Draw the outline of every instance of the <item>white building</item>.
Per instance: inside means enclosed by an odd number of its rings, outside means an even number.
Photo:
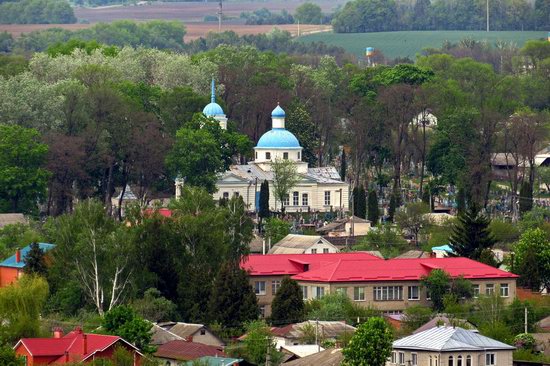
[[[297,138],[289,131],[285,129],[285,111],[278,105],[272,112],[272,129],[261,136],[255,148],[255,160],[247,164],[230,166],[230,170],[221,175],[217,183],[218,192],[214,193],[214,198],[218,200],[223,198],[227,199],[233,196],[242,196],[249,209],[253,211],[259,208],[260,184],[267,180],[270,187],[270,199],[269,204],[271,211],[281,208],[281,202],[276,202],[273,190],[273,183],[274,175],[271,168],[272,163],[277,159],[283,159],[295,161],[300,180],[284,201],[285,211],[290,212],[344,210],[348,210],[349,185],[342,181],[335,167],[309,168],[308,163],[302,161],[302,148]],[[213,94],[211,103],[204,108],[203,113],[220,121],[223,129],[226,125],[227,119],[221,107],[216,102]]]

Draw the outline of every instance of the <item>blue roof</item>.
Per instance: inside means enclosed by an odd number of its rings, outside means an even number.
[[[269,131],[268,131],[261,136],[256,147],[259,148],[283,148],[294,149],[301,148],[298,140],[292,133],[285,129],[281,128],[275,128]]]
[[[202,113],[208,117],[222,116],[225,115],[223,110],[220,105],[214,102],[212,102],[205,106]]]
[[[21,258],[21,262],[16,262],[16,256],[15,254],[1,262],[0,261],[0,266],[7,267],[20,268],[24,268],[25,264],[25,259],[27,255],[30,250],[30,245],[28,245],[20,250]],[[39,248],[46,252],[54,248],[55,246],[54,244],[44,243],[39,243]]]
[[[441,245],[443,246],[438,246],[432,247],[432,251],[435,250],[444,251],[449,253],[453,253],[453,249],[448,245]]]
[[[204,356],[197,359],[199,360],[210,366],[227,366],[236,365],[244,360],[241,359],[231,358],[216,357],[210,356]],[[192,365],[193,361],[189,361],[185,364],[189,365]]]
[[[277,106],[272,112],[272,117],[281,118],[281,117],[285,117],[285,111],[279,106],[281,105],[277,105]]]

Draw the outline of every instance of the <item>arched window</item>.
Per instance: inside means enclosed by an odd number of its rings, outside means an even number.
[[[432,360],[432,356],[430,356],[429,359],[429,366],[433,366]]]
[[[448,366],[454,366],[454,360],[453,356],[449,356],[448,362]]]
[[[457,366],[463,366],[463,360],[462,356],[458,356],[457,359]]]
[[[469,354],[466,358],[466,366],[472,366],[472,358]]]

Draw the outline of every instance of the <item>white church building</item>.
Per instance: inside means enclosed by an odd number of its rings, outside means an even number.
[[[221,175],[217,183],[217,191],[214,195],[214,199],[218,200],[223,198],[227,199],[233,196],[241,196],[251,212],[259,209],[260,186],[263,181],[268,180],[270,188],[270,209],[275,210],[281,208],[281,203],[276,201],[272,190],[274,175],[271,169],[271,164],[277,159],[291,160],[295,162],[301,180],[292,188],[284,201],[284,205],[287,212],[328,211],[348,210],[349,185],[342,180],[337,170],[333,167],[310,168],[307,162],[302,161],[302,148],[297,138],[285,128],[285,111],[278,105],[272,112],[272,129],[263,134],[254,149],[255,153],[255,160],[245,165],[234,165],[227,171]],[[222,128],[227,128],[227,119],[220,105],[215,102],[214,82],[212,82],[212,91],[211,102],[203,110],[204,114],[219,121]]]

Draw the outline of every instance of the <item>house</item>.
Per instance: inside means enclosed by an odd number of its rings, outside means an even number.
[[[436,327],[446,326],[448,327],[459,326],[459,327],[475,331],[476,327],[468,321],[464,319],[452,318],[448,318],[446,315],[442,314],[436,316],[412,332],[412,334],[416,334]]]
[[[443,258],[454,255],[454,252],[450,245],[446,244],[445,245],[437,246],[432,247],[432,251],[433,255],[437,258]]]
[[[278,242],[269,250],[268,254],[305,254],[328,253],[335,253],[339,251],[338,248],[333,245],[327,240],[320,236],[289,234]]]
[[[284,345],[277,347],[280,352],[284,353],[285,357],[283,358],[285,362],[305,357],[324,351],[325,349],[319,345],[313,344],[308,344],[306,345]]]
[[[218,357],[226,357],[222,347],[207,345],[201,343],[179,340],[174,340],[159,346],[154,354],[155,357],[163,361],[165,366],[176,366],[185,361],[191,361],[205,356]]]
[[[499,293],[508,304],[516,297],[516,275],[466,258],[457,257],[447,258],[417,258],[384,260],[368,253],[360,252],[347,252],[349,253],[312,254],[250,255],[240,266],[249,272],[250,282],[255,291],[263,316],[269,316],[271,312],[271,303],[283,277],[289,276],[298,282],[302,289],[304,299],[319,298],[329,293],[340,292],[346,295],[360,306],[373,306],[389,314],[400,313],[409,306],[414,304],[427,306],[431,304],[426,291],[421,285],[421,279],[435,269],[445,270],[452,277],[462,276],[472,282],[475,295]]]
[[[143,356],[136,347],[122,338],[117,336],[93,334],[83,333],[82,329],[78,327],[64,336],[61,328],[55,328],[53,338],[24,338],[18,341],[14,348],[16,355],[22,357],[25,361],[25,366],[57,364],[63,364],[77,362],[89,362],[103,358],[107,359],[111,358],[114,352],[118,347],[122,347],[133,355],[133,366],[139,366]]]
[[[405,316],[403,313],[399,313],[395,314],[385,313],[387,314],[383,314],[384,319],[395,329],[398,330],[402,329],[405,320]]]
[[[550,332],[550,316],[548,316],[540,320],[536,323],[536,326],[545,332]]]
[[[0,287],[5,287],[12,283],[16,280],[23,274],[23,270],[25,266],[25,260],[30,250],[30,245],[28,245],[21,249],[16,249],[15,254],[6,259],[0,263]],[[43,252],[47,252],[55,247],[55,244],[43,243],[38,243],[40,248]]]
[[[317,233],[331,237],[359,236],[364,236],[370,231],[371,227],[371,221],[355,216],[351,216],[353,217],[348,217],[334,221],[320,228],[316,229]]]
[[[200,365],[209,366],[238,366],[244,361],[241,359],[218,357],[207,356],[196,359]],[[193,366],[193,361],[189,361],[182,365]]]
[[[162,322],[154,325],[153,330],[152,344],[159,345],[167,343],[170,341],[179,340],[204,344],[212,346],[221,347],[224,345],[223,341],[214,334],[203,324],[199,324],[176,322]]]
[[[2,213],[4,214],[0,214],[0,229],[8,225],[21,224],[26,224],[29,222],[28,221],[22,213]]]
[[[458,327],[437,327],[397,340],[393,342],[393,349],[391,360],[387,362],[387,366],[400,365],[408,365],[415,366],[419,365],[480,366],[513,366],[513,352],[516,348],[484,336],[476,332]]]
[[[318,366],[340,366],[344,358],[341,349],[328,349],[321,352],[317,353],[282,364],[288,366],[309,366],[313,365]]]
[[[269,208],[274,211],[280,209],[282,204],[287,212],[297,212],[318,211],[322,212],[339,211],[347,211],[349,204],[349,185],[343,181],[334,166],[310,168],[307,162],[303,161],[303,149],[295,135],[285,128],[285,112],[278,104],[271,114],[272,120],[272,129],[262,135],[254,148],[255,153],[253,161],[243,165],[234,165],[218,178],[214,200],[228,199],[234,196],[241,196],[250,211],[257,211],[259,207],[259,192],[261,183],[268,180],[270,191]],[[275,177],[271,165],[278,159],[291,161],[295,163],[296,170],[299,176],[299,181],[281,202],[276,201],[273,184]],[[219,122],[222,129],[227,129],[227,118],[222,108],[215,101],[215,92],[214,81],[212,81],[212,89],[211,102],[203,110],[204,115],[215,119]],[[176,179],[176,198],[180,196],[183,185],[183,179]]]
[[[431,258],[430,253],[420,250],[409,250],[395,257],[396,259],[415,258]]]
[[[342,321],[319,321],[310,320],[292,324],[282,327],[275,327],[271,328],[272,333],[277,347],[300,345],[309,344],[305,342],[305,338],[309,336],[310,337],[316,333],[319,340],[326,340],[335,341],[344,336],[355,333],[356,328]]]

